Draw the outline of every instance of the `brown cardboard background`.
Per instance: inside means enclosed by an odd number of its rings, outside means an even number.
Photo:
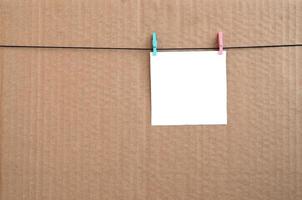
[[[229,50],[227,59],[228,81],[228,126],[184,126],[150,127],[149,51],[0,48],[1,81],[1,184],[0,192],[2,200],[64,199],[246,199],[302,199],[302,69],[302,47],[285,48],[247,49]],[[48,45],[117,46],[150,47],[149,37],[155,26],[158,31],[160,47],[212,47],[218,30],[224,31],[226,43],[230,45],[301,43],[301,1],[224,1],[219,5],[214,1],[100,1],[30,1],[7,1],[1,0],[1,44],[31,45],[35,44]],[[225,16],[223,24],[217,14],[218,10],[223,10]],[[153,21],[154,12],[165,17]],[[251,12],[259,12],[260,16],[252,17]],[[176,15],[175,27],[171,24]],[[133,14],[132,9],[141,14]]]
[[[221,30],[225,33],[225,46],[302,43],[302,0],[296,0],[205,0],[151,0],[147,1],[141,0],[48,0],[41,1],[37,0],[30,1],[0,0],[1,17],[0,44],[30,45],[50,45],[83,46],[128,47],[150,47],[150,36],[153,31],[158,32],[159,42],[159,47],[213,47],[216,43],[216,33]]]

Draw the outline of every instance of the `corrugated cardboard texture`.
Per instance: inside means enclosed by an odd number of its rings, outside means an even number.
[[[150,36],[153,31],[158,32],[159,42],[159,47],[211,47],[215,44],[217,31],[223,31],[225,35],[225,45],[229,46],[246,45],[257,45],[302,42],[302,0],[296,0],[177,0],[79,0],[46,0],[42,1],[36,0],[29,1],[7,0],[0,0],[1,15],[0,43],[5,44],[40,45],[92,46],[127,47],[150,47]]]
[[[228,87],[228,126],[184,126],[150,127],[150,98],[149,51],[4,48],[0,49],[1,104],[0,111],[1,139],[1,179],[0,190],[1,200],[42,200],[157,199],[220,199],[227,200],[283,199],[302,200],[302,47],[246,49],[229,50],[227,59]],[[0,44],[135,47],[150,47],[150,35],[153,30],[159,33],[159,47],[214,47],[217,30],[224,31],[226,45],[256,45],[294,43],[301,43],[302,1],[298,0],[204,1],[195,0],[187,1],[109,1],[52,0],[32,1],[0,0],[0,39]]]

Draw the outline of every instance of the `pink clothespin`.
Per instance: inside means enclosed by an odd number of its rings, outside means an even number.
[[[218,32],[217,37],[218,35],[218,44],[219,50],[218,54],[221,55],[223,54],[223,32]]]

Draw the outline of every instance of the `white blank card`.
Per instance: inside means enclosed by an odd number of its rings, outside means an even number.
[[[186,52],[182,51],[180,52],[158,52],[154,57],[150,52],[150,61],[151,65],[150,69],[151,77],[151,117],[152,125],[199,125],[222,124],[227,124],[227,90],[226,67],[226,51],[220,56],[217,51],[194,51]]]

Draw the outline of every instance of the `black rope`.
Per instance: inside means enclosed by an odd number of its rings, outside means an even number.
[[[53,46],[45,45],[47,46],[37,45],[0,45],[0,48],[30,48],[51,49],[76,49],[97,50],[128,50],[141,51],[139,50],[146,51],[152,51],[152,48],[141,48],[129,47],[131,48],[125,47],[101,47],[81,46]],[[277,44],[275,45],[264,45],[244,46],[227,46],[223,48],[226,49],[242,49],[261,48],[270,48],[291,47],[297,47],[302,46],[302,44]],[[217,46],[216,48],[158,48],[158,50],[186,50],[218,50]]]

